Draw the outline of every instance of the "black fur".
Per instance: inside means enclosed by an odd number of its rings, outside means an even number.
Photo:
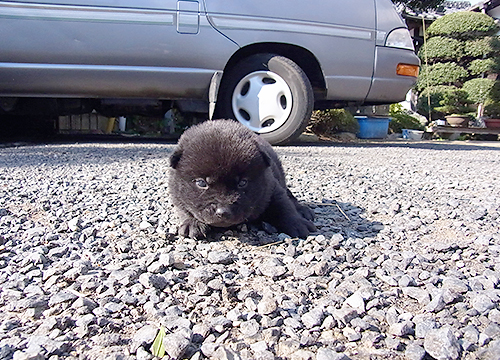
[[[268,143],[239,123],[231,120],[216,120],[205,122],[190,128],[180,138],[176,149],[170,159],[171,170],[169,180],[170,194],[181,218],[179,230],[180,235],[193,238],[204,238],[211,227],[228,227],[249,221],[262,220],[267,222],[293,237],[305,237],[316,228],[313,223],[313,212],[306,206],[300,205],[286,186],[284,171],[276,153]]]

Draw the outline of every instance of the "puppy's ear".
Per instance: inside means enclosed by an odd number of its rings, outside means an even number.
[[[181,150],[183,149],[176,149],[170,158],[170,166],[175,169],[177,166],[182,156],[183,151]]]
[[[271,166],[271,163],[272,161],[270,157],[266,152],[261,150],[260,152],[266,166],[267,167]]]
[[[266,149],[266,146],[260,142],[263,140],[261,140],[260,139],[255,141],[255,144],[261,156],[266,167],[270,167],[273,161],[271,157]]]

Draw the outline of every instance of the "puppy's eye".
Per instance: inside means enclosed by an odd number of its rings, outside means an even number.
[[[202,189],[207,189],[208,187],[208,186],[207,182],[203,179],[199,178],[201,179],[198,179],[194,180],[194,181],[197,186],[198,187]]]
[[[248,179],[244,178],[243,178],[239,180],[238,184],[238,188],[245,188],[248,184]]]

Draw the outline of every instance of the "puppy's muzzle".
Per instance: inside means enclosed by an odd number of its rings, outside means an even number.
[[[220,206],[216,208],[215,215],[222,220],[227,220],[232,218],[233,214],[230,208],[228,207],[222,206]]]

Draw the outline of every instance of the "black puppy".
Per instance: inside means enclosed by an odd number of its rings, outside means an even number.
[[[192,238],[203,238],[211,227],[225,228],[249,221],[260,220],[268,222],[279,230],[293,237],[305,237],[316,228],[312,222],[314,217],[313,212],[306,206],[300,205],[286,186],[283,168],[271,145],[238,122],[230,120],[217,120],[204,122],[188,129],[180,138],[176,149],[170,159],[171,170],[169,178],[169,189],[174,204],[178,209],[181,220],[179,235]]]

